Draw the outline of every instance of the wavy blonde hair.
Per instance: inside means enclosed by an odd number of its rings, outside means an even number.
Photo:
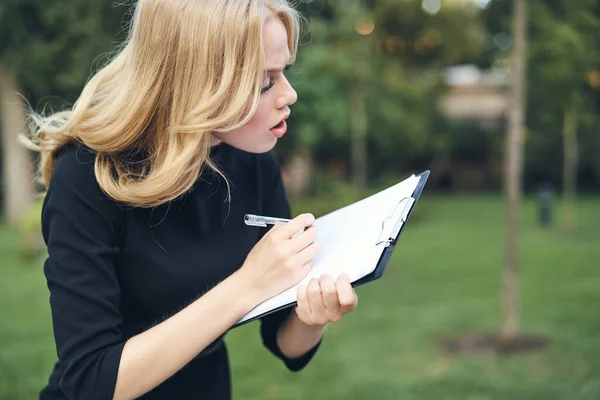
[[[286,27],[292,59],[296,55],[300,30],[298,14],[286,0],[138,0],[127,39],[114,58],[90,79],[72,109],[46,116],[30,112],[33,128],[24,144],[41,153],[39,173],[44,185],[48,187],[60,149],[72,142],[81,142],[96,152],[95,173],[97,181],[106,194],[117,201],[132,206],[153,207],[175,199],[191,188],[206,165],[224,177],[210,159],[211,132],[225,133],[246,123],[257,110],[264,73],[263,24],[271,13],[279,17]]]

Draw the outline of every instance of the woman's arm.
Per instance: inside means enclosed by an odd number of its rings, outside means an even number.
[[[114,399],[132,399],[138,397],[157,386],[180,369],[254,307],[260,300],[259,292],[249,292],[247,282],[242,271],[238,271],[181,311],[159,324],[146,331],[131,338],[126,342],[121,357],[114,395]]]
[[[287,224],[274,228],[259,241],[249,254],[243,266],[235,273],[184,309],[160,324],[128,340],[124,347],[121,357],[115,390],[114,399],[129,399],[138,397],[156,386],[175,373],[259,303],[292,286],[303,278],[311,267],[312,260],[318,249],[314,241],[315,237],[314,228],[309,228],[293,239],[292,235],[315,222],[313,215],[300,215]]]
[[[290,359],[295,359],[303,356],[317,345],[321,341],[326,325],[309,325],[305,323],[299,318],[295,312],[292,312],[280,327],[277,336],[277,343],[284,356]]]

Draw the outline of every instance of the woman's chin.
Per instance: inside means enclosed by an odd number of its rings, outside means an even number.
[[[247,143],[226,143],[231,146],[243,151],[250,153],[260,154],[261,153],[265,153],[271,151],[275,146],[277,142],[277,137],[272,136],[267,140],[258,142],[258,141]]]
[[[271,151],[275,146],[277,142],[277,141],[276,137],[272,142],[264,144],[264,145],[254,147],[251,149],[246,150],[247,152],[260,154],[261,153],[265,153]]]

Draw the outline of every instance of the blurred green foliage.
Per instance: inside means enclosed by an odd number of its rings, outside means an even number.
[[[308,22],[297,62],[289,77],[300,95],[290,121],[290,132],[276,150],[284,160],[308,148],[317,167],[330,170],[333,164],[348,178],[350,171],[350,90],[357,85],[363,88],[366,101],[368,132],[366,143],[368,158],[367,172],[371,183],[382,174],[394,174],[446,165],[456,178],[466,168],[478,171],[486,178],[480,182],[481,189],[501,189],[504,125],[484,131],[473,121],[457,124],[447,121],[438,110],[439,96],[448,89],[443,79],[446,66],[470,63],[486,68],[510,66],[511,0],[491,0],[484,9],[468,1],[444,1],[438,13],[424,13],[422,0],[314,0],[296,2]],[[596,190],[600,185],[600,134],[600,39],[600,6],[596,0],[529,0],[527,132],[524,183],[529,190],[544,182],[559,187],[562,183],[562,129],[565,107],[576,103],[579,117],[579,188]],[[0,62],[17,73],[32,105],[39,110],[47,103],[58,109],[72,104],[91,73],[98,68],[125,37],[133,0],[122,3],[82,0],[48,3],[38,0],[7,0],[0,3]],[[437,176],[433,170],[430,186],[450,189],[459,180]]]
[[[48,104],[56,110],[64,108],[75,101],[92,72],[99,68],[114,49],[116,44],[122,41],[126,35],[126,22],[129,17],[127,2],[116,3],[111,1],[73,0],[58,2],[48,2],[41,0],[8,0],[0,2],[0,60],[3,65],[18,74],[25,96],[36,110]]]
[[[278,149],[283,157],[301,147],[309,147],[317,163],[324,166],[331,160],[348,160],[350,151],[349,116],[352,112],[349,99],[351,86],[358,85],[365,88],[368,119],[368,171],[371,181],[384,172],[398,173],[406,170],[425,167],[447,141],[444,137],[449,133],[437,108],[437,98],[444,89],[442,79],[442,67],[478,54],[478,38],[484,31],[480,15],[462,12],[460,8],[441,13],[434,19],[423,13],[419,2],[398,2],[394,1],[362,2],[316,1],[302,7],[309,20],[309,29],[298,60],[290,79],[297,89],[300,99],[294,107],[292,122],[297,129],[297,135],[292,135]],[[415,43],[419,40],[424,43],[417,53]],[[367,33],[372,26],[372,34],[359,34],[365,28]],[[466,27],[460,30],[450,28],[457,26]],[[344,172],[349,173],[347,162]]]
[[[25,260],[35,259],[44,254],[45,254],[46,248],[41,231],[41,214],[43,202],[44,201],[43,197],[39,197],[26,211],[18,221],[15,227],[20,241],[20,249],[21,255]]]
[[[578,157],[579,166],[578,171],[579,189],[596,190],[600,187],[600,160],[597,155],[600,151],[600,32],[600,3],[595,0],[583,0],[575,2],[568,0],[532,0],[527,2],[529,6],[528,34],[527,99],[526,123],[527,129],[525,148],[525,182],[530,186],[540,182],[550,183],[559,188],[562,182],[563,134],[564,115],[567,108],[575,104],[579,118],[578,133],[579,152]],[[485,50],[477,62],[484,67],[510,59],[509,49],[502,50],[492,44],[502,34],[511,32],[511,0],[493,0],[484,14],[487,29]]]

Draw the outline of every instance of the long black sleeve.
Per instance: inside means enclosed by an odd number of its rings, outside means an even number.
[[[321,344],[321,341],[305,354],[297,358],[292,359],[285,356],[281,351],[276,341],[277,333],[282,324],[293,311],[293,308],[288,308],[268,315],[260,319],[261,323],[261,334],[264,345],[292,371],[298,371],[304,368],[311,360]],[[268,199],[264,207],[264,215],[285,218],[291,218],[291,212],[279,166],[273,154],[268,154],[265,161],[271,165],[267,170],[273,171],[269,184],[265,189],[268,191],[263,198]],[[268,231],[263,230],[263,235]]]
[[[119,311],[120,290],[115,271],[115,258],[119,251],[117,244],[120,210],[100,189],[94,175],[94,156],[80,147],[68,146],[58,160],[45,199],[42,214],[42,231],[48,250],[48,256],[44,268],[50,293],[53,327],[59,361],[64,371],[60,380],[60,388],[68,399],[112,399],[116,381],[120,359],[125,341],[119,327],[122,322],[122,317]]]

